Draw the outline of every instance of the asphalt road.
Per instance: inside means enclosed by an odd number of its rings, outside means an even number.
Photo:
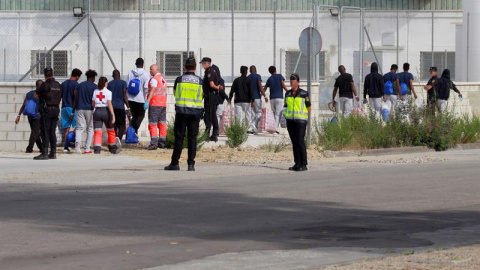
[[[287,164],[244,166],[197,164],[197,172],[165,172],[160,169],[166,164],[122,156],[108,157],[64,157],[55,161],[35,162],[22,155],[0,154],[0,269],[234,269],[307,269],[319,266],[414,250],[480,243],[480,150],[465,150],[440,153],[420,153],[381,157],[333,158],[312,165],[307,173],[294,173],[286,170]]]

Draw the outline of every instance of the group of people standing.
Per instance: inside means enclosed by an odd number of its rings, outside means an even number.
[[[377,62],[371,63],[371,73],[366,76],[364,82],[363,103],[368,104],[367,97],[368,94],[370,103],[377,117],[380,117],[382,109],[382,102],[390,102],[392,109],[396,110],[399,100],[410,103],[413,99],[419,98],[414,87],[414,77],[409,71],[410,67],[409,63],[403,63],[403,72],[397,74],[398,68],[397,64],[392,64],[389,72],[383,75],[379,74]],[[427,107],[434,111],[436,108],[440,113],[445,111],[450,94],[450,89],[458,93],[461,99],[462,95],[450,78],[450,70],[446,68],[443,72],[441,78],[437,78],[437,67],[431,67],[429,71],[432,77],[424,87],[427,92]],[[342,64],[338,69],[340,74],[336,79],[332,96],[332,103],[337,104],[335,100],[338,90],[339,96],[340,110],[345,117],[351,114],[354,108],[354,98],[358,103],[360,100],[351,74],[347,73],[345,68]]]

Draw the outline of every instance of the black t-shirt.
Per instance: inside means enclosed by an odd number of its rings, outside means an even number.
[[[437,89],[438,78],[439,77],[435,76],[431,78],[430,78],[427,84],[427,85],[431,85],[433,88],[431,90],[427,91],[428,95],[427,94],[428,100],[433,101],[436,99],[436,93]]]
[[[211,67],[210,67],[205,70],[205,74],[203,82],[203,87],[205,92],[210,92],[215,91],[217,90],[210,87],[210,82],[214,82],[215,85],[218,85],[218,76],[215,70]]]
[[[351,86],[352,81],[353,83],[353,78],[351,74],[347,73],[343,73],[345,74],[342,74],[336,79],[334,87],[338,87],[339,91],[339,96],[342,97],[353,98],[353,92]]]

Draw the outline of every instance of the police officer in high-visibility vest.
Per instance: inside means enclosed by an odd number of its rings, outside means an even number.
[[[174,84],[174,92],[176,103],[175,108],[176,114],[174,126],[175,142],[170,165],[166,166],[164,170],[172,170],[176,171],[180,170],[179,165],[179,161],[183,147],[183,145],[186,129],[188,132],[188,171],[195,171],[195,159],[197,147],[197,138],[199,131],[199,125],[203,112],[203,94],[202,79],[195,75],[196,65],[196,59],[190,56],[185,63],[185,69],[186,71],[183,76],[177,77]]]
[[[60,112],[59,106],[62,98],[62,89],[60,83],[54,79],[53,69],[49,67],[44,69],[45,82],[36,90],[34,97],[39,98],[39,110],[41,114],[41,135],[44,146],[42,153],[38,156],[34,157],[34,160],[43,160],[56,159],[56,146],[57,142],[56,137],[56,130]],[[50,145],[50,154],[48,154],[48,149]]]
[[[299,87],[300,79],[298,74],[295,73],[290,76],[290,83],[291,89],[285,93],[285,105],[284,114],[287,124],[287,129],[292,143],[295,165],[288,169],[292,171],[307,171],[307,155],[305,141],[305,137],[308,119],[311,111],[311,101],[308,92],[300,88]]]
[[[149,122],[148,127],[151,138],[151,142],[147,150],[155,150],[158,148],[165,148],[166,144],[167,130],[167,121],[166,117],[167,103],[167,83],[163,76],[160,74],[158,65],[155,64],[150,66],[150,73],[152,77],[148,83],[148,96],[145,104],[148,109],[148,116]]]

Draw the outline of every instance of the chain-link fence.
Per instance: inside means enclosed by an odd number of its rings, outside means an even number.
[[[358,84],[368,72],[371,62],[378,61],[384,74],[395,62],[401,69],[404,62],[409,62],[416,81],[428,80],[428,66],[449,67],[455,78],[455,25],[463,15],[458,11],[419,11],[395,10],[393,4],[390,10],[364,10],[363,20],[359,9],[320,7],[316,16],[312,5],[307,1],[295,9],[287,10],[288,6],[279,7],[276,0],[252,1],[229,0],[223,1],[207,1],[213,6],[199,6],[199,1],[188,0],[174,1],[172,10],[164,11],[165,1],[128,1],[92,0],[87,1],[72,1],[69,5],[82,7],[87,18],[76,17],[68,11],[2,13],[0,36],[0,81],[19,81],[25,73],[24,81],[41,78],[41,72],[45,66],[52,66],[59,80],[67,78],[72,68],[95,69],[99,74],[110,76],[115,67],[125,76],[134,67],[135,59],[140,56],[144,58],[147,66],[154,63],[159,65],[162,73],[170,80],[183,73],[183,60],[190,54],[199,60],[203,57],[211,57],[216,65],[220,67],[222,76],[228,84],[237,76],[241,65],[256,65],[259,73],[266,79],[269,65],[275,65],[280,73],[286,75],[296,71],[302,79],[307,75],[306,57],[299,52],[298,37],[304,28],[315,25],[322,35],[323,47],[313,64],[313,80],[326,81],[325,86],[330,88],[339,64],[343,64]],[[200,68],[198,74],[203,74]],[[141,7],[148,4],[148,8]]]

